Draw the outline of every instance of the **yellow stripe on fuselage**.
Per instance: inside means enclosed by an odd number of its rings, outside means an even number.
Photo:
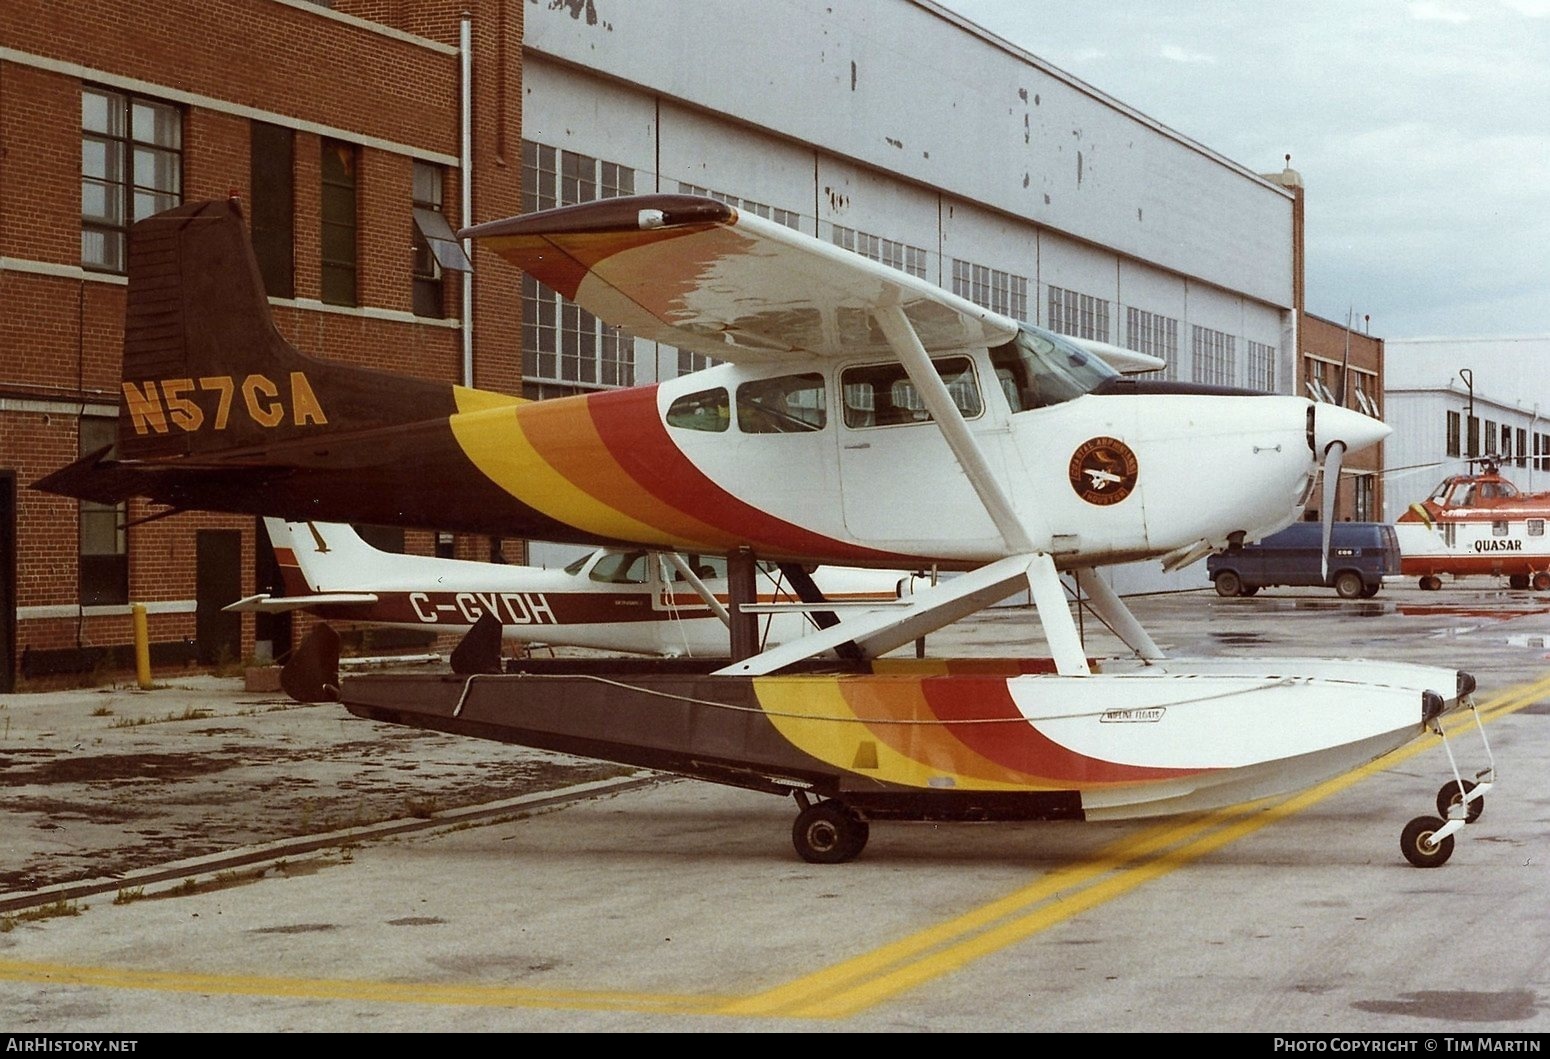
[[[525,504],[559,522],[597,536],[670,546],[677,545],[657,528],[627,516],[594,497],[554,469],[533,446],[523,430],[515,406],[490,403],[480,408],[481,399],[470,399],[470,410],[450,417],[450,425],[456,441],[477,469],[501,488]],[[460,408],[468,390],[458,394]]]

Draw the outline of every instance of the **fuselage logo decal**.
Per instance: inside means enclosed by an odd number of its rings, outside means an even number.
[[[1133,451],[1123,442],[1112,437],[1100,436],[1083,443],[1072,455],[1069,465],[1069,480],[1077,495],[1086,502],[1100,506],[1113,505],[1126,499],[1134,489],[1138,473],[1138,461]]]

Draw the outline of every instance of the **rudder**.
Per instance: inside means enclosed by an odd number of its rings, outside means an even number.
[[[139,221],[131,228],[119,429],[119,459],[155,459],[254,446],[290,437],[413,422],[457,411],[452,386],[322,360],[296,351],[275,328],[256,261],[235,200],[190,203]]]

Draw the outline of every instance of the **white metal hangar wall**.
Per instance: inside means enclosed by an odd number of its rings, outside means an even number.
[[[1294,392],[1293,205],[1292,193],[925,0],[850,0],[842,5],[783,0],[707,8],[660,0],[591,0],[527,7],[524,48],[524,209],[534,209],[633,191],[706,192],[919,275],[992,308],[1044,326],[1162,355],[1173,378]],[[606,329],[563,305],[539,305],[528,289],[525,379],[536,392],[549,393],[672,377],[695,365],[672,350],[637,340],[633,365],[619,366]],[[1134,571],[1120,578],[1126,591],[1179,586],[1180,582]],[[1203,562],[1183,580],[1205,585]]]

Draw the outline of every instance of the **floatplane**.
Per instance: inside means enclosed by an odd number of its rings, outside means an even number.
[[[1506,576],[1511,588],[1550,592],[1550,492],[1524,493],[1501,473],[1500,462],[1493,457],[1473,461],[1468,473],[1446,477],[1427,498],[1410,506],[1395,523],[1402,553],[1401,572],[1417,577],[1420,589],[1440,590],[1443,576]]]
[[[1070,339],[987,310],[930,283],[705,197],[654,195],[611,199],[485,223],[460,233],[614,325],[724,362],[665,383],[537,402],[344,365],[299,353],[275,330],[236,203],[190,203],[133,226],[118,442],[37,482],[44,490],[106,502],[142,495],[170,508],[379,523],[728,557],[730,656],[692,672],[625,664],[609,671],[505,672],[490,651],[471,647],[450,675],[360,675],[334,684],[325,644],[308,685],[358,716],[599,758],[794,798],[793,847],[808,862],[845,862],[861,854],[873,822],[895,820],[1107,820],[1213,809],[1304,788],[1401,747],[1472,704],[1473,677],[1456,669],[1379,660],[1168,658],[1097,571],[1104,565],[1153,558],[1172,570],[1292,522],[1323,476],[1328,518],[1344,454],[1376,444],[1391,428],[1354,410],[1294,397],[1139,378],[1157,359]],[[955,571],[902,601],[761,650],[756,641],[756,562]],[[1027,592],[1048,644],[1048,657],[962,660],[890,657],[890,653],[1016,592]],[[1400,846],[1412,864],[1442,864],[1493,782],[1490,768],[1467,781],[1455,770],[1429,814],[1404,826]],[[1089,658],[1071,608],[1069,588],[1127,647],[1125,658]],[[463,641],[500,644],[493,617]],[[815,586],[801,587],[802,607],[827,607]]]
[[[532,648],[572,647],[666,657],[726,657],[730,622],[725,556],[656,552],[638,548],[595,548],[558,569],[388,552],[370,545],[350,524],[263,520],[274,551],[284,594],[257,593],[222,608],[235,613],[284,613],[302,610],[324,620],[465,636],[486,613],[499,620],[503,640]],[[890,606],[930,580],[928,573],[821,566],[792,572],[797,579],[807,576],[843,621],[843,613]],[[813,612],[780,606],[802,603],[790,574],[771,562],[757,564],[757,602],[774,606],[760,613],[756,639],[760,648],[785,642],[819,627]]]

